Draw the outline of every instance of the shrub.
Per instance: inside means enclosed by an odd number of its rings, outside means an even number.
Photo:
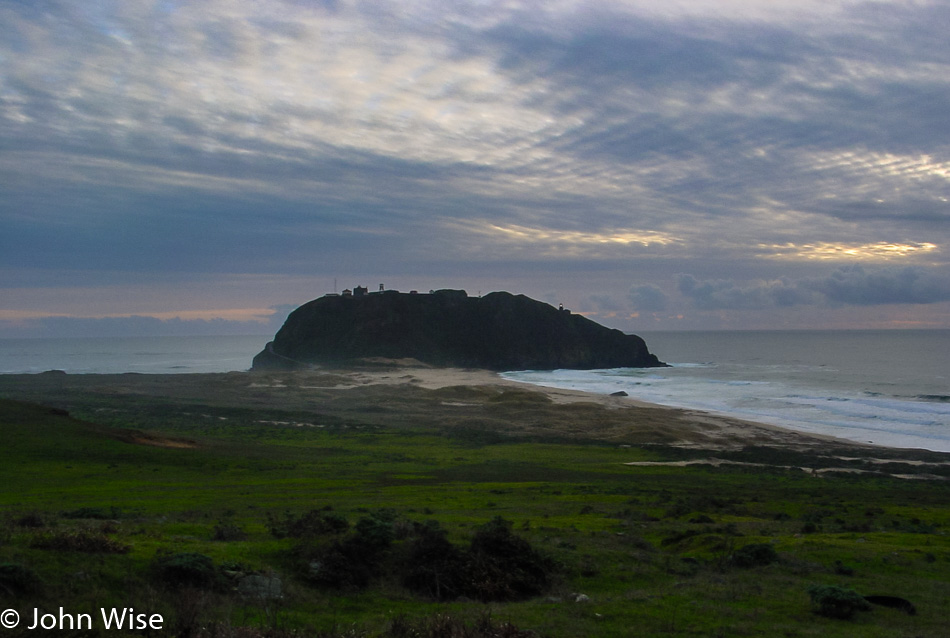
[[[244,540],[248,537],[246,533],[238,524],[222,521],[215,525],[212,534],[212,540],[217,541],[239,541]]]
[[[414,538],[407,542],[402,577],[403,585],[413,592],[440,600],[449,600],[462,595],[464,587],[464,578],[465,560],[462,552],[447,539],[445,531],[434,521],[430,521],[418,529]]]
[[[492,619],[491,615],[486,613],[470,625],[459,619],[443,614],[436,614],[429,617],[417,620],[411,620],[402,615],[393,618],[386,632],[382,634],[383,638],[445,638],[449,637],[468,638],[531,638],[537,635],[533,632],[520,629],[508,622],[500,623]]]
[[[312,510],[298,517],[286,512],[282,520],[272,513],[267,514],[266,527],[275,538],[311,538],[331,534],[338,534],[346,532],[349,528],[349,522],[340,514],[328,513],[324,510]]]
[[[549,586],[549,573],[552,568],[550,561],[541,556],[525,540],[511,533],[512,522],[497,517],[480,528],[472,539],[468,554],[467,585],[468,595],[484,602],[521,600],[542,593]]]
[[[210,588],[216,584],[217,578],[214,564],[211,558],[203,554],[192,552],[179,553],[162,555],[157,557],[153,566],[157,579],[168,586],[176,587],[185,585],[200,588]]]
[[[16,597],[38,593],[41,588],[41,581],[35,572],[31,569],[22,565],[14,563],[0,563],[0,593],[13,597]]]
[[[736,567],[745,568],[749,568],[768,565],[778,561],[779,557],[773,546],[766,543],[752,543],[744,546],[735,551],[730,558],[730,563]]]
[[[84,507],[73,510],[62,512],[63,518],[76,519],[97,519],[101,520],[119,518],[121,514],[120,510],[114,506],[109,508]]]
[[[30,512],[14,520],[14,524],[20,527],[33,528],[41,528],[46,526],[46,522],[43,516],[37,512]]]
[[[39,549],[58,551],[72,551],[88,553],[103,553],[122,554],[130,552],[131,546],[121,543],[102,534],[94,534],[83,531],[68,531],[49,534],[35,537],[31,543],[31,547]]]
[[[364,545],[370,552],[377,552],[387,548],[391,544],[395,536],[392,516],[385,512],[382,512],[362,518],[356,523],[354,541]]]
[[[351,537],[341,541],[335,541],[328,547],[320,551],[307,564],[307,578],[315,584],[327,587],[350,590],[364,589],[380,571],[377,557],[374,553],[365,551],[365,545]]]
[[[840,619],[849,619],[858,611],[870,611],[870,604],[859,594],[851,589],[837,586],[825,585],[813,585],[807,590],[818,614],[831,618]]]
[[[445,533],[434,520],[423,525],[413,524],[410,538],[394,552],[392,548],[394,514],[381,510],[360,520],[349,535],[318,547],[304,541],[292,551],[302,567],[304,578],[319,586],[353,590],[360,590],[382,574],[394,575],[408,590],[439,600],[448,600],[463,596],[489,601],[521,600],[540,593],[548,586],[552,563],[537,553],[528,543],[511,532],[512,523],[497,517],[476,532],[467,551],[460,549],[447,540]]]

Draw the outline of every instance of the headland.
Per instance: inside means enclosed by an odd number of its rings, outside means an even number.
[[[438,290],[425,294],[387,290],[370,293],[359,287],[340,295],[327,295],[306,303],[292,312],[271,343],[253,359],[254,370],[285,370],[317,365],[347,365],[373,356],[394,359],[411,358],[430,365],[494,370],[553,369],[586,369],[624,367],[656,367],[664,365],[648,349],[642,338],[600,325],[584,316],[523,296],[500,291],[472,298],[464,290]]]

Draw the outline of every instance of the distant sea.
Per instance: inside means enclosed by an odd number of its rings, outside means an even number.
[[[158,374],[226,372],[248,370],[255,355],[262,350],[270,338],[262,335],[249,336],[233,336],[153,337],[0,339],[0,374],[35,373],[51,370],[61,370],[71,373],[124,373],[128,372]]]
[[[623,390],[631,397],[658,404],[707,411],[860,442],[950,452],[950,330],[867,331],[641,332],[651,351],[673,367],[657,369],[636,369],[529,371],[505,373],[506,378],[535,384],[607,394]]]
[[[950,330],[894,331],[641,332],[651,351],[673,367],[652,369],[525,371],[504,373],[506,378],[536,384],[607,394],[622,390],[634,398],[663,405],[708,411],[815,433],[828,434],[850,440],[896,447],[911,447],[950,452]],[[72,373],[144,373],[163,374],[244,371],[270,338],[254,336],[40,339],[0,339],[0,373],[35,373],[56,369]]]

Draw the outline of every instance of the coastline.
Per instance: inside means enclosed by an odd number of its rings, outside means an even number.
[[[536,391],[544,395],[555,404],[590,403],[612,410],[637,409],[652,411],[658,416],[665,412],[667,417],[676,421],[687,420],[693,422],[706,435],[702,441],[683,440],[680,445],[686,447],[717,448],[716,439],[725,447],[733,447],[745,440],[751,444],[784,446],[807,449],[830,445],[866,449],[900,449],[858,442],[823,434],[803,432],[780,426],[697,410],[685,409],[652,403],[633,398],[566,389],[507,379],[496,372],[482,369],[437,368],[420,365],[404,365],[399,367],[374,369],[334,370],[335,374],[350,375],[354,381],[352,387],[370,384],[395,385],[408,383],[425,389],[434,390],[455,386],[484,386]]]
[[[20,375],[0,375],[0,397],[28,401],[52,408],[83,413],[94,421],[96,412],[126,412],[133,421],[138,402],[187,415],[192,406],[286,413],[288,420],[263,420],[259,423],[311,425],[322,418],[365,424],[368,428],[427,428],[437,432],[512,441],[529,440],[592,442],[622,447],[659,446],[696,458],[767,448],[820,458],[825,467],[838,465],[834,456],[865,459],[883,457],[898,462],[945,466],[950,455],[916,448],[891,447],[853,441],[709,412],[653,404],[632,398],[543,386],[502,378],[498,372],[481,369],[437,368],[411,360],[365,360],[359,365],[342,368],[315,368],[293,371],[245,371],[180,374],[71,374],[50,372]]]

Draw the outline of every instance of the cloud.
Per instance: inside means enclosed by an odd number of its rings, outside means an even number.
[[[917,267],[883,268],[868,270],[859,265],[837,268],[828,276],[794,279],[784,278],[771,281],[758,281],[743,285],[731,280],[700,280],[689,274],[681,274],[678,278],[678,290],[697,308],[703,310],[735,309],[746,310],[816,305],[841,305],[864,306],[893,304],[900,305],[915,305],[932,304],[950,301],[950,278],[942,270],[929,270]]]
[[[0,275],[26,268],[46,270],[52,279],[94,278],[102,285],[121,271],[168,281],[187,273],[203,276],[373,273],[482,278],[486,289],[503,273],[517,273],[528,286],[551,291],[545,273],[585,273],[559,280],[586,299],[591,275],[605,281],[595,289],[624,290],[632,267],[656,281],[717,266],[722,280],[680,279],[680,289],[697,307],[753,309],[872,299],[853,272],[836,282],[807,283],[822,268],[854,261],[938,267],[950,242],[950,56],[945,33],[950,7],[938,2],[762,1],[757,0],[486,2],[289,0],[95,3],[65,0],[56,3],[0,2],[0,192]],[[629,299],[644,308],[664,306],[663,290],[640,287]],[[898,282],[886,298],[917,299],[940,296],[920,280],[911,294]]]
[[[632,302],[634,310],[646,312],[657,312],[666,310],[668,306],[668,296],[661,289],[656,286],[651,284],[634,286],[628,294],[628,298]]]
[[[813,244],[798,245],[793,243],[778,245],[761,245],[762,257],[773,259],[838,260],[850,258],[858,258],[866,260],[877,260],[886,261],[914,256],[919,253],[925,254],[939,249],[935,244],[928,242],[899,243],[879,242],[872,244],[842,244],[827,242],[820,242]]]
[[[858,265],[850,267],[838,269],[828,277],[804,281],[803,285],[824,295],[829,302],[850,305],[911,304],[931,304],[950,301],[950,277],[944,272],[938,272],[915,267],[892,268],[869,271]]]
[[[274,335],[282,325],[287,316],[296,306],[283,305],[272,309],[274,313],[260,320],[246,320],[219,318],[203,319],[180,317],[164,317],[140,315],[105,317],[35,316],[19,318],[0,311],[0,338],[85,338],[92,337],[113,338],[151,336],[203,336],[226,335]]]
[[[605,294],[596,294],[588,296],[588,300],[594,305],[598,312],[613,313],[620,311],[624,309],[622,304],[617,302],[612,296]]]
[[[145,316],[93,318],[49,317],[15,321],[0,321],[0,334],[7,338],[25,338],[100,337],[115,338],[145,336],[188,336],[269,334],[268,327],[260,322],[217,319],[208,320],[162,319]]]
[[[787,279],[755,282],[742,287],[732,280],[709,280],[701,281],[689,274],[681,274],[678,278],[678,290],[691,301],[694,306],[702,310],[735,309],[747,310],[790,306],[813,303],[815,298],[807,289],[803,289],[798,283]]]

